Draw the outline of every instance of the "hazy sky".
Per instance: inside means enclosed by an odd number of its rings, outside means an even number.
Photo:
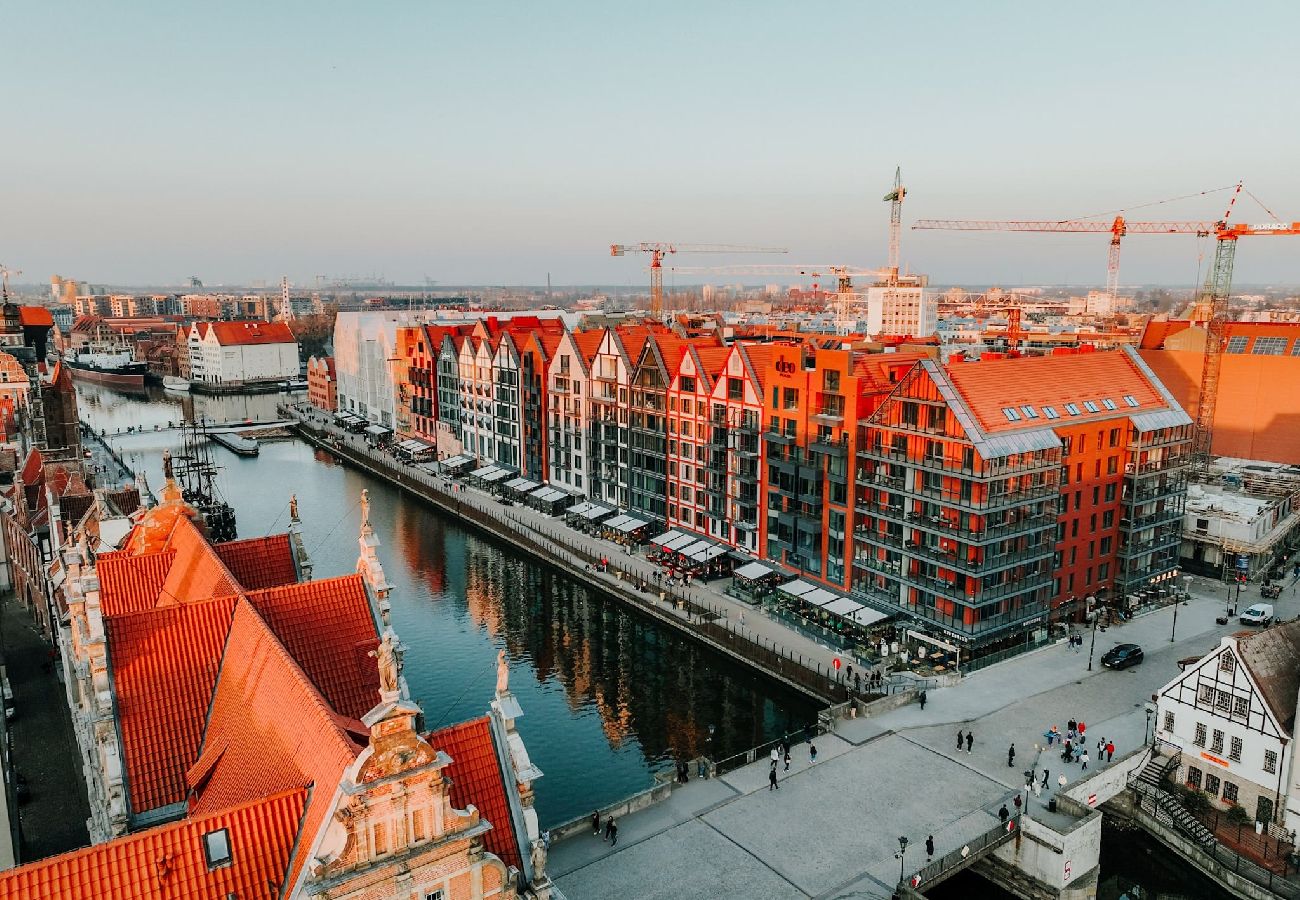
[[[1108,211],[1230,184],[1240,178],[1283,219],[1300,219],[1300,79],[1295,50],[1300,4],[1281,2],[906,3],[330,2],[10,2],[0,20],[0,260],[39,282],[55,272],[94,282],[173,283],[197,273],[207,284],[376,272],[403,282],[484,283],[644,283],[643,258],[609,258],[608,243],[659,240],[787,246],[787,257],[678,256],[682,266],[740,262],[885,264],[889,205],[880,202],[899,163],[910,191],[903,218],[1060,218]],[[902,259],[937,282],[1095,282],[1105,278],[1106,237],[904,231]],[[1120,280],[1192,282],[1202,247],[1194,237],[1130,237]],[[1300,237],[1243,241],[1236,282],[1300,281]],[[1133,212],[1138,218],[1216,218],[1227,196],[1222,194]],[[1244,197],[1233,218],[1267,221],[1264,211]]]

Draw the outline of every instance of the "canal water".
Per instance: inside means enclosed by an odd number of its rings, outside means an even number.
[[[380,557],[390,584],[393,624],[407,649],[405,675],[432,728],[484,713],[494,689],[496,651],[506,649],[512,685],[525,714],[517,724],[534,761],[546,774],[536,785],[536,806],[544,828],[569,820],[649,786],[655,771],[670,770],[677,755],[724,758],[816,721],[817,706],[808,699],[766,681],[640,617],[573,580],[518,553],[505,542],[482,538],[435,510],[297,440],[264,442],[257,458],[241,458],[214,444],[221,492],[235,508],[240,538],[285,530],[290,493],[296,493],[315,578],[353,572],[358,554],[360,490],[370,490],[373,523],[382,543]],[[217,397],[125,392],[78,382],[80,418],[96,430],[137,432],[108,438],[130,467],[144,474],[155,493],[162,485],[161,451],[179,444],[179,432],[152,430],[197,414],[214,421],[273,419],[280,395]]]

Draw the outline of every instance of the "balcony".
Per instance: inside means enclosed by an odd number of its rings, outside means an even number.
[[[795,444],[796,440],[795,436],[780,432],[766,431],[763,434],[763,438],[770,443],[785,446],[791,446]]]
[[[1133,559],[1154,552],[1179,546],[1182,540],[1181,531],[1173,531],[1148,540],[1128,543],[1120,547],[1118,555],[1122,559]]]
[[[1184,493],[1187,487],[1187,479],[1179,477],[1173,479],[1164,485],[1150,485],[1132,490],[1124,501],[1129,504],[1139,504],[1162,498],[1173,496]]]
[[[847,458],[847,453],[848,449],[847,440],[832,441],[820,440],[815,440],[810,442],[808,450],[812,453],[818,453],[830,456],[835,456],[841,458]]]

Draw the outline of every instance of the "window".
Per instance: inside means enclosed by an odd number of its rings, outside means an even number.
[[[1224,735],[1223,730],[1214,729],[1212,733],[1210,750],[1214,753],[1223,753]]]
[[[1084,402],[1083,406],[1087,411],[1095,413],[1100,411],[1098,406],[1096,402],[1090,400]]]
[[[1047,419],[1052,420],[1059,418],[1059,414],[1055,408],[1051,406],[1042,406],[1042,412]]]
[[[1236,804],[1238,797],[1238,787],[1234,782],[1223,781],[1222,798],[1227,802]]]
[[[1139,407],[1139,402],[1131,395],[1124,395],[1123,398],[1124,402],[1130,407]]]
[[[431,891],[426,891],[424,895],[424,900],[444,900],[445,895],[443,889],[438,889]]]
[[[1264,758],[1263,767],[1265,772],[1270,773],[1275,773],[1277,768],[1278,755],[1275,751],[1269,750],[1264,751]]]
[[[1240,762],[1242,754],[1242,740],[1237,737],[1231,737],[1229,747],[1229,759]]]
[[[1206,773],[1204,781],[1204,790],[1212,795],[1217,796],[1219,791],[1221,782],[1218,776]]]
[[[1012,407],[1006,407],[1001,409],[1008,421],[1019,421],[1021,417],[1019,413]]]
[[[1114,510],[1107,510],[1103,512],[1102,520],[1103,526],[1102,524],[1103,529],[1109,529],[1113,527],[1114,521]]]
[[[1202,684],[1199,691],[1198,701],[1208,704],[1212,703],[1214,698],[1215,690],[1213,686],[1209,684]]]
[[[1249,713],[1250,702],[1248,697],[1243,697],[1239,696],[1234,698],[1234,704],[1233,715],[1237,717],[1247,717]]]
[[[1218,667],[1219,671],[1228,674],[1232,674],[1235,669],[1235,658],[1231,652],[1224,652],[1220,657]]]
[[[1172,712],[1167,711],[1164,713],[1163,730],[1167,732],[1172,732],[1175,724],[1175,718]]]
[[[1206,743],[1207,733],[1207,729],[1205,723],[1197,723],[1193,739],[1193,743],[1197,746],[1204,747]]]
[[[1021,413],[1022,411],[1026,419],[1033,419],[1038,418],[1038,414],[1033,406],[1025,405],[1020,407]]]
[[[1282,337],[1257,337],[1254,342],[1252,349],[1252,353],[1256,355],[1284,355],[1287,339]]]
[[[1186,780],[1187,784],[1198,790],[1201,788],[1203,776],[1202,770],[1195,766],[1188,766]]]
[[[1072,416],[1080,415],[1080,411],[1077,405],[1073,403],[1067,403],[1064,405],[1068,414]]]
[[[1226,352],[1237,354],[1245,353],[1248,337],[1244,336],[1234,336],[1229,339],[1226,348]]]
[[[1232,693],[1221,690],[1217,691],[1216,704],[1215,704],[1218,709],[1227,711],[1231,709],[1232,699]]]
[[[1102,403],[1104,407],[1108,410],[1117,410],[1117,404],[1110,398],[1103,398]]]
[[[213,869],[231,864],[232,858],[228,832],[225,828],[205,833],[203,837],[204,851],[208,868]]]

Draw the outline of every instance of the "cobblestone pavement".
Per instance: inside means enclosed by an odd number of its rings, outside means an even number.
[[[51,665],[50,647],[36,630],[32,618],[12,594],[0,600],[0,631],[3,635],[4,657],[8,677],[15,695],[16,717],[10,724],[12,757],[16,771],[27,779],[31,798],[18,808],[23,838],[20,861],[31,861],[87,845],[89,841],[86,823],[89,813],[86,788],[63,683],[58,676],[59,665],[56,659]]]

